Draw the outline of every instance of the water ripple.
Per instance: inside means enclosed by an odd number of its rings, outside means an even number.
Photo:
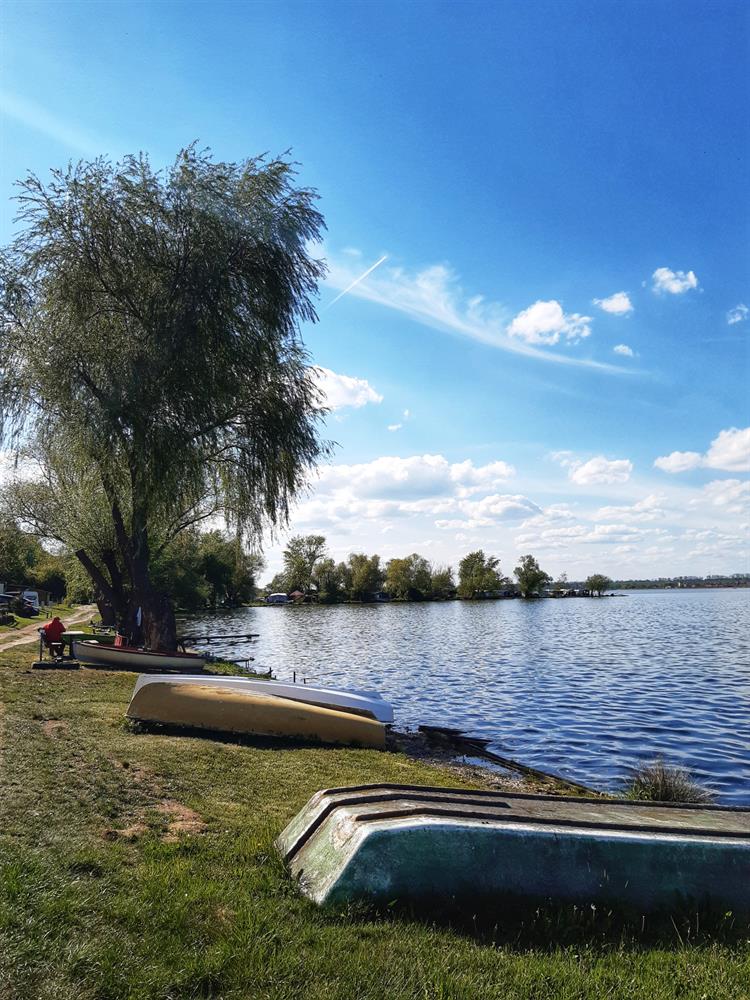
[[[660,753],[670,762],[687,766],[727,804],[750,803],[750,592],[737,590],[641,591],[613,599],[364,606],[255,608],[198,617],[200,629],[227,633],[260,632],[255,646],[213,644],[212,649],[235,658],[253,653],[259,669],[271,668],[280,679],[291,679],[293,671],[309,680],[353,687],[377,687],[394,705],[398,724],[412,726],[424,723],[455,726],[490,740],[493,748],[535,767],[556,771],[601,788],[616,789],[631,767]]]

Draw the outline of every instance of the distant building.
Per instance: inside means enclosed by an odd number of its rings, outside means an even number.
[[[289,596],[285,593],[274,593],[266,596],[266,604],[285,604],[289,602]]]

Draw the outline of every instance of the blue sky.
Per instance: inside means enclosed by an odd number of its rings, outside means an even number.
[[[551,573],[627,576],[736,572],[748,569],[750,306],[748,6],[738,3],[211,3],[18,3],[6,0],[0,26],[0,240],[13,233],[12,181],[30,169],[42,174],[72,158],[145,150],[160,164],[195,138],[223,159],[291,149],[305,184],[318,188],[328,228],[323,249],[331,270],[320,297],[320,322],[302,332],[334,406],[327,431],[340,447],[296,512],[290,530],[325,533],[334,556],[361,549],[388,557],[418,550],[438,563],[453,563],[476,546],[498,554],[507,573],[530,550]],[[268,546],[269,569],[276,569],[284,536]],[[380,265],[334,304],[336,296],[379,260]]]

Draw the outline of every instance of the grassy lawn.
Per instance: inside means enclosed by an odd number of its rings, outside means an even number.
[[[616,927],[606,915],[543,908],[519,921],[497,912],[459,925],[394,911],[379,915],[363,909],[320,911],[297,894],[273,849],[272,839],[317,788],[374,781],[457,785],[456,774],[393,753],[224,742],[130,731],[122,719],[135,675],[92,671],[32,673],[33,645],[0,653],[0,996],[4,1000],[124,998],[288,998],[318,1000],[511,998],[737,1000],[750,996],[749,934],[730,917],[706,928],[678,921],[665,932]]]
[[[76,608],[66,604],[57,604],[47,607],[43,607],[38,615],[28,618],[24,617],[14,616],[14,622],[8,625],[0,625],[0,635],[16,631],[30,625],[36,625],[40,626],[54,617],[58,616],[65,622],[65,615],[70,615]]]

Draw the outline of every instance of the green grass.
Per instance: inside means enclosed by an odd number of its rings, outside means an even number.
[[[47,607],[43,607],[38,615],[30,617],[24,617],[13,615],[14,620],[13,623],[6,625],[0,625],[0,635],[11,632],[17,631],[27,626],[36,624],[40,626],[57,615],[65,622],[65,615],[69,615],[75,610],[74,606],[64,604],[57,604]]]
[[[528,998],[532,1000],[641,1000],[739,1000],[750,995],[749,933],[730,916],[699,927],[689,915],[662,929],[623,926],[604,912],[547,907],[510,920],[502,914],[428,917],[394,910],[376,914],[364,908],[320,910],[297,894],[272,846],[274,837],[314,791],[322,787],[373,781],[458,784],[455,774],[390,753],[220,741],[134,732],[122,720],[134,675],[97,672],[30,672],[34,646],[0,653],[0,996],[5,1000],[131,1000],[191,998],[358,1000]]]

